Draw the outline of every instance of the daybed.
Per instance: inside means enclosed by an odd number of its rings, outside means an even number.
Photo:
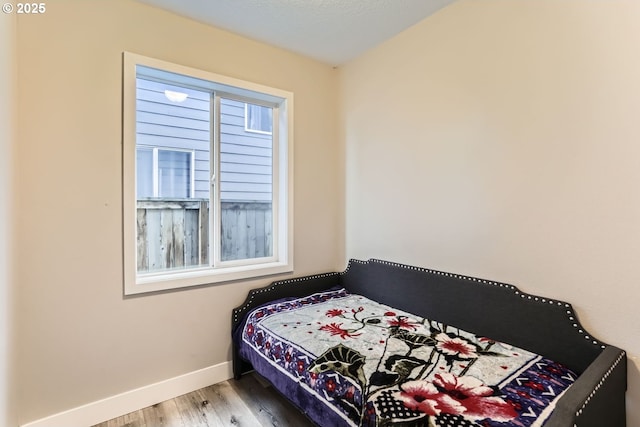
[[[594,338],[580,324],[570,304],[527,294],[508,284],[373,259],[368,261],[351,260],[346,271],[284,280],[250,292],[245,302],[232,312],[234,377],[238,378],[253,368],[318,425],[323,427],[400,425],[413,426],[621,427],[625,427],[626,355],[624,351]]]

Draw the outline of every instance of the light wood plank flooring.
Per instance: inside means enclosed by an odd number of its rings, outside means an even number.
[[[93,427],[259,427],[265,426],[284,427],[313,427],[312,423],[267,383],[256,375],[252,373],[243,376],[239,382],[233,379],[201,389],[94,426]]]

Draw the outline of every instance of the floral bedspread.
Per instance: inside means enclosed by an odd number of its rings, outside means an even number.
[[[258,308],[247,317],[242,334],[244,356],[251,348],[254,362],[259,358],[314,396],[313,404],[323,401],[334,419],[314,419],[321,426],[383,426],[394,425],[435,427],[439,426],[524,427],[542,426],[561,395],[576,379],[576,375],[564,366],[524,350],[383,305],[341,289],[276,303]]]

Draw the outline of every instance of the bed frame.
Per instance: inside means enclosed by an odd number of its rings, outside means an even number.
[[[559,400],[545,427],[626,427],[625,395],[627,384],[627,357],[623,350],[594,338],[580,324],[574,311],[569,303],[523,293],[513,285],[374,259],[363,261],[352,259],[343,273],[328,273],[275,282],[268,286],[250,291],[244,303],[232,311],[232,331],[241,323],[245,315],[255,307],[270,301],[286,297],[300,297],[338,286],[346,288],[349,292],[363,295],[378,302],[427,318],[448,324],[522,348],[564,364],[580,376]],[[238,355],[238,346],[233,342],[233,371],[236,379],[253,368]]]

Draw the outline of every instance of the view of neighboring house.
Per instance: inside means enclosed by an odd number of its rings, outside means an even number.
[[[194,265],[204,265],[210,263],[208,245],[210,220],[208,210],[210,197],[216,197],[214,179],[218,175],[222,225],[222,261],[269,256],[271,251],[272,161],[272,111],[270,107],[252,104],[229,98],[220,98],[220,123],[212,122],[212,92],[177,86],[137,77],[136,132],[136,186],[138,205],[138,231],[139,253],[138,272]],[[219,129],[219,142],[211,136]],[[217,143],[219,147],[219,154],[211,150]]]

